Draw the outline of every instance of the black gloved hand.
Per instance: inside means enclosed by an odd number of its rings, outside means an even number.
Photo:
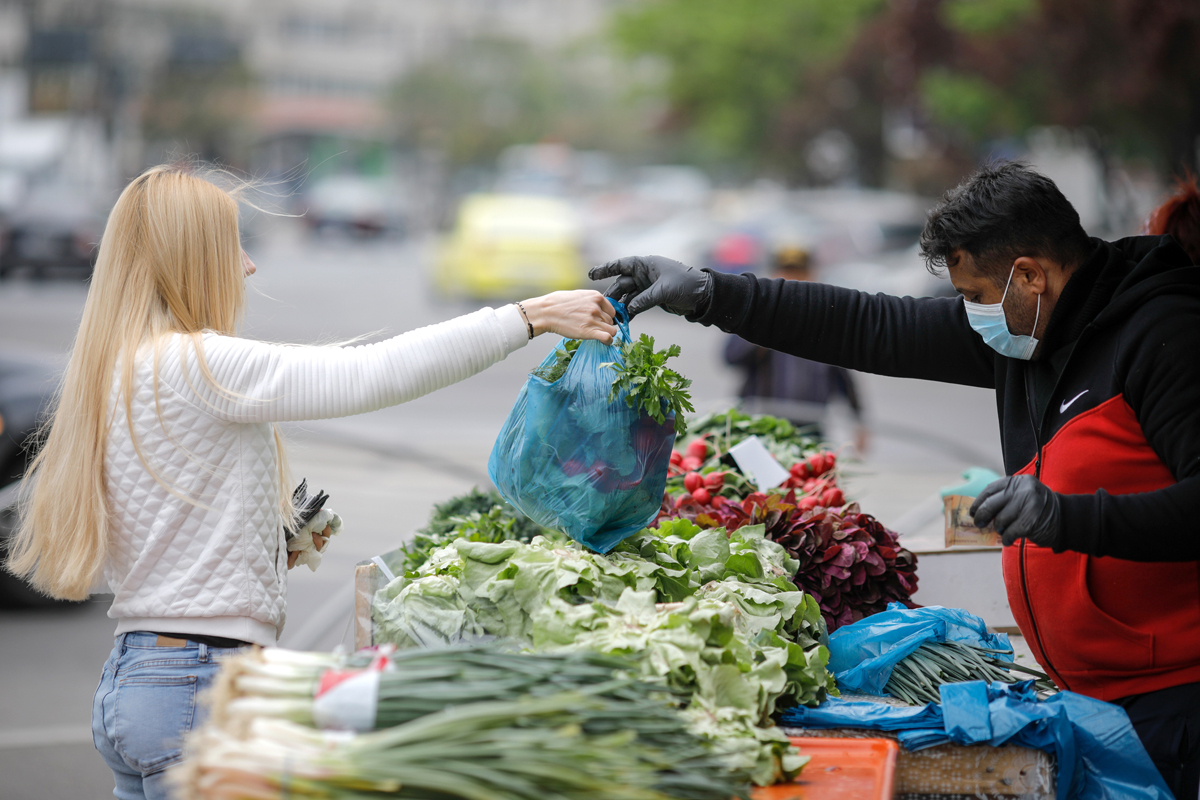
[[[591,269],[588,278],[595,280],[618,276],[618,280],[606,291],[605,296],[624,303],[630,318],[657,305],[676,315],[686,315],[706,310],[712,293],[712,278],[710,274],[661,256],[634,257],[619,259]]]
[[[1030,474],[1003,478],[988,485],[976,498],[970,509],[976,525],[982,527],[992,522],[1001,534],[1003,545],[1009,546],[1019,538],[1026,538],[1037,545],[1058,549],[1061,544],[1061,515],[1058,495]]]

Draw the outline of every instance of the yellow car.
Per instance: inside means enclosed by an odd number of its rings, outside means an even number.
[[[583,285],[586,271],[580,252],[580,226],[572,209],[563,201],[548,197],[478,194],[466,198],[460,207],[456,227],[445,243],[436,267],[435,284],[444,295],[482,299],[515,297],[563,289],[574,289]]]

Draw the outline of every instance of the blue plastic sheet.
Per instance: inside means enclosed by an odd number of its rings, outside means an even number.
[[[489,476],[502,497],[542,526],[560,530],[596,552],[606,552],[627,536],[645,527],[659,513],[675,434],[673,414],[662,425],[626,405],[623,395],[609,401],[614,372],[600,364],[624,361],[620,346],[630,340],[628,317],[622,304],[615,302],[619,333],[611,346],[591,339],[580,344],[564,374],[552,384],[532,374],[521,390],[492,450],[488,466]],[[552,365],[565,342],[549,354],[541,366]]]
[[[782,712],[782,725],[806,728],[855,728],[894,732],[905,749],[915,751],[949,742],[964,744],[1016,745],[1054,753],[1058,765],[1057,800],[1170,800],[1170,793],[1134,731],[1123,708],[1070,692],[1061,692],[1039,702],[1032,680],[1012,684],[977,681],[940,686],[941,703],[917,707],[902,707],[832,698],[815,708],[797,707]]]
[[[847,691],[881,695],[895,665],[928,641],[948,641],[966,643],[992,649],[1011,649],[1007,635],[989,633],[983,620],[965,611],[934,606],[911,610],[898,603],[891,603],[885,611],[838,629],[830,635],[830,655],[829,667],[834,673],[840,688]],[[997,656],[1008,661],[1012,657]]]

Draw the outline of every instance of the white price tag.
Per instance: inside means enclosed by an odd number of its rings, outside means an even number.
[[[750,476],[761,492],[778,486],[788,479],[789,474],[756,436],[751,436],[731,448],[730,452],[742,472]]]

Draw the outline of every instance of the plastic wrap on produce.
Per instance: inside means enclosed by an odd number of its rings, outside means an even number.
[[[915,651],[926,641],[946,641],[966,643],[999,650],[1011,650],[1007,635],[989,633],[983,620],[963,610],[934,607],[910,609],[899,603],[891,603],[885,612],[871,616],[851,625],[841,627],[830,635],[830,666],[842,690],[881,695],[895,665]],[[1010,661],[1012,656],[999,656]]]
[[[628,318],[621,303],[613,303],[618,312],[619,335],[610,346],[591,339],[580,343],[564,373],[551,383],[532,374],[522,388],[492,450],[488,466],[489,476],[504,499],[540,525],[562,531],[594,551],[607,552],[625,537],[645,527],[657,516],[662,500],[675,432],[673,414],[661,424],[626,404],[623,396],[610,400],[614,372],[601,364],[623,361],[621,345],[630,341]],[[541,368],[550,369],[565,350],[565,341],[548,355]]]

